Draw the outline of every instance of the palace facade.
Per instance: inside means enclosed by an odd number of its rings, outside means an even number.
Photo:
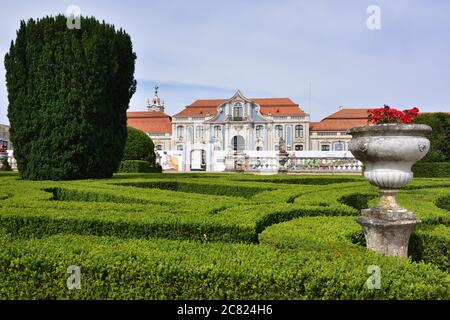
[[[155,144],[155,148],[161,157],[165,155],[178,155],[183,163],[181,171],[198,170],[217,171],[212,162],[224,162],[225,155],[233,152],[253,154],[266,156],[278,153],[281,137],[288,152],[300,155],[310,152],[344,152],[348,151],[348,143],[352,137],[345,133],[349,127],[367,124],[367,109],[351,109],[342,107],[335,113],[318,122],[310,122],[310,115],[289,98],[247,98],[239,90],[228,99],[197,100],[187,106],[180,112],[172,116],[167,115],[164,111],[165,107],[155,90],[155,97],[148,102],[147,112],[128,112],[128,125],[144,131],[151,137]]]

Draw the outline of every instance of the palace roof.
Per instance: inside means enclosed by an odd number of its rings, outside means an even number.
[[[310,122],[310,131],[345,131],[350,128],[357,126],[364,126],[368,124],[368,112],[369,108],[349,108],[341,107],[340,110],[323,119],[322,121],[318,122]],[[419,114],[433,114],[436,112],[420,112]]]
[[[151,112],[127,112],[127,125],[134,128],[138,129],[147,133],[172,133],[171,117],[164,112],[150,111]]]
[[[265,115],[271,114],[273,116],[302,116],[307,115],[302,109],[289,98],[253,98],[248,100],[250,100],[260,105],[262,114]],[[229,100],[225,99],[210,99],[206,100],[197,100],[190,105],[185,107],[185,109],[173,116],[178,117],[204,116],[207,114],[213,116],[217,114],[217,108],[222,104]]]
[[[341,108],[340,110],[333,114],[325,118],[319,122],[310,122],[310,131],[344,131],[352,127],[358,126],[362,126],[367,125],[368,119],[368,108]]]

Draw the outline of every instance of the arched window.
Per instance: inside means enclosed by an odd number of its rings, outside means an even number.
[[[203,133],[204,129],[203,126],[197,126],[196,129],[196,136],[197,138],[201,138],[203,137]]]
[[[263,134],[263,126],[261,125],[257,125],[256,128],[256,137],[258,138],[262,138]]]
[[[188,126],[187,131],[187,138],[189,143],[194,143],[194,133],[193,128],[192,126]]]
[[[245,148],[245,141],[243,137],[239,135],[235,136],[232,139],[233,150],[236,151],[243,151]]]
[[[283,137],[283,126],[281,125],[276,125],[275,128],[275,138],[278,139],[282,137]]]
[[[295,145],[295,151],[303,151],[304,150],[304,146],[302,145]]]
[[[330,151],[330,145],[326,144],[327,145],[321,145],[321,151]]]
[[[239,121],[243,119],[243,108],[242,103],[238,102],[239,103],[234,104],[233,111],[233,117],[235,121]]]
[[[184,137],[184,126],[177,126],[177,138],[179,138],[179,139]]]
[[[303,138],[303,125],[296,125],[295,128],[295,138]]]

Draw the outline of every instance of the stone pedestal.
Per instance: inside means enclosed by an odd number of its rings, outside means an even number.
[[[407,210],[399,206],[396,202],[395,196],[399,190],[393,189],[380,189],[379,192],[381,196],[380,201],[377,205],[369,209],[362,210],[361,214],[356,221],[362,226],[365,236],[368,248],[380,253],[390,256],[408,257],[408,245],[410,236],[413,229],[421,221],[416,218],[415,213]]]
[[[225,157],[225,172],[234,172],[235,170],[235,160],[234,155],[227,154]]]
[[[288,154],[286,153],[279,153],[278,155],[278,159],[279,165],[278,174],[287,174],[288,171],[286,167],[286,164],[288,160]]]

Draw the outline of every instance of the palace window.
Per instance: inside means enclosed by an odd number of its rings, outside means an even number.
[[[163,146],[160,144],[159,143],[156,147],[157,150],[159,151],[163,150]]]
[[[197,138],[201,138],[203,137],[203,133],[204,129],[203,126],[197,126],[196,129],[196,136]]]
[[[256,128],[256,137],[258,138],[262,138],[263,134],[263,126],[261,125],[257,125]]]
[[[188,126],[187,131],[187,136],[188,142],[193,144],[194,142],[194,130],[192,126]]]
[[[243,108],[242,103],[239,102],[235,104],[233,108],[233,120],[238,121],[244,120],[243,119]]]
[[[344,149],[344,144],[341,142],[338,142],[334,143],[334,150],[337,151],[343,151]]]
[[[295,151],[303,151],[304,150],[304,146],[302,145],[295,145]]]
[[[220,138],[221,136],[222,131],[222,127],[221,126],[217,126],[217,125],[213,127],[213,134],[214,138]]]
[[[261,151],[264,149],[262,147],[258,147],[257,146],[256,151]]]
[[[330,145],[322,145],[321,147],[321,151],[330,151]]]
[[[275,128],[275,138],[278,139],[282,137],[283,137],[283,126],[281,125],[276,125]]]
[[[177,126],[177,138],[179,139],[183,138],[184,134],[184,126]]]
[[[295,128],[295,138],[303,138],[303,125],[296,125]]]
[[[177,150],[179,151],[183,151],[183,145],[177,145]]]

